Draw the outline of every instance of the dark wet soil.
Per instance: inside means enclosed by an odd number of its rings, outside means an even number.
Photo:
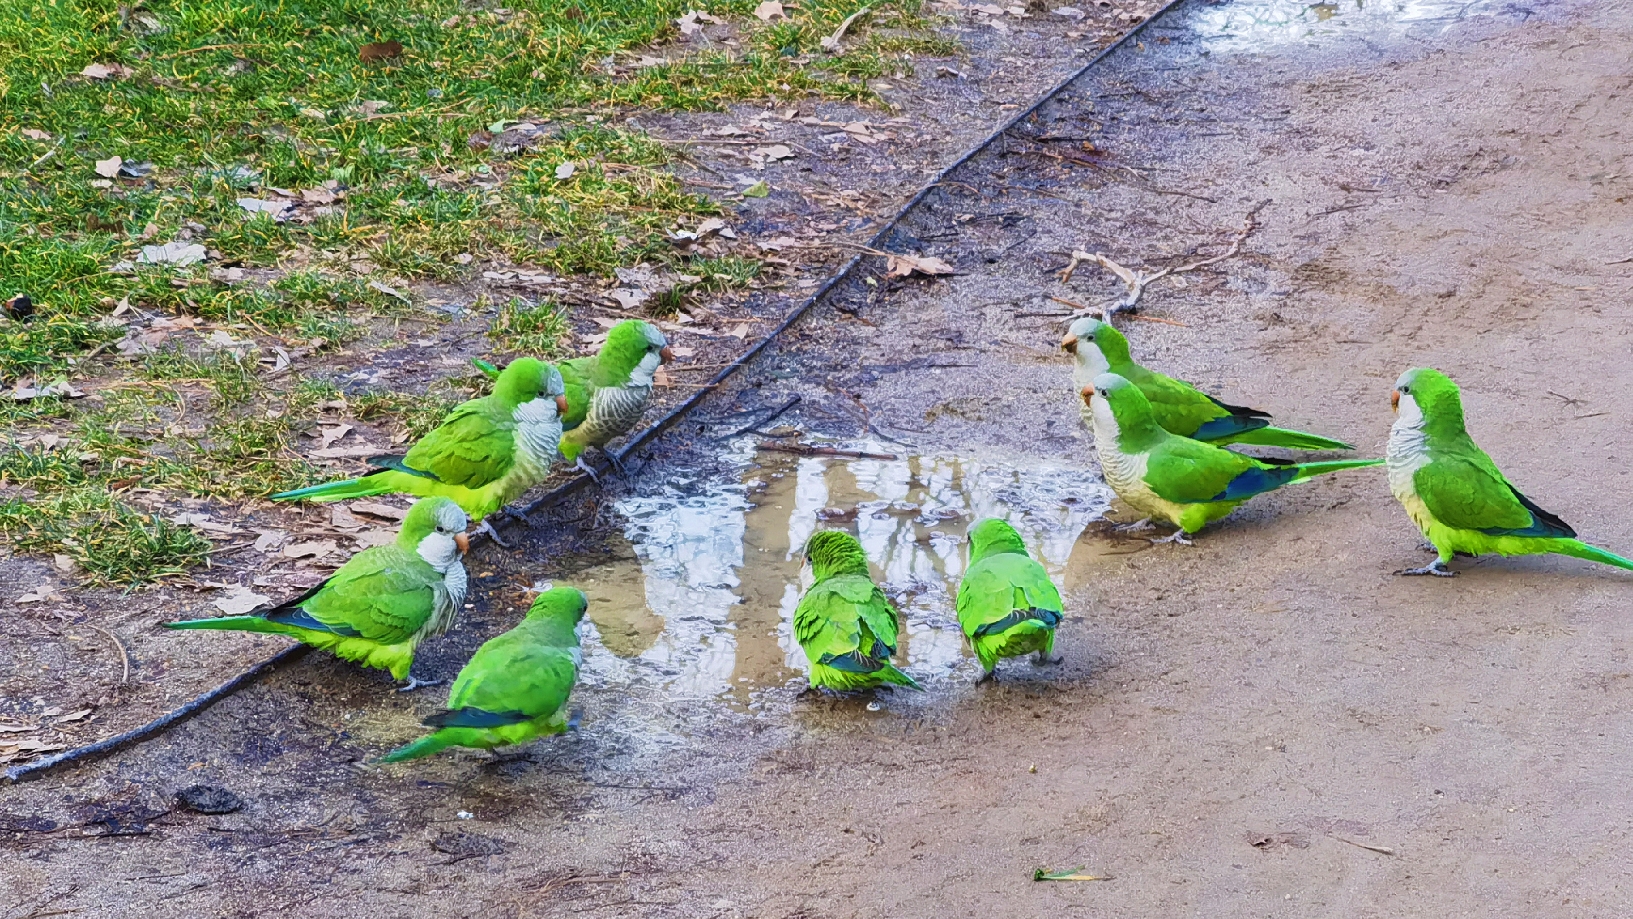
[[[1124,322],[1139,357],[1285,422],[1382,450],[1392,381],[1405,366],[1432,362],[1463,383],[1471,430],[1522,489],[1598,544],[1633,548],[1620,503],[1633,277],[1627,126],[1633,113],[1633,11],[1619,5],[1199,4],[1189,4],[962,173],[907,224],[892,247],[944,258],[963,273],[940,281],[859,278],[659,446],[627,495],[576,508],[521,552],[482,556],[478,607],[426,662],[450,671],[484,635],[507,626],[530,583],[594,578],[609,604],[640,575],[652,615],[597,618],[596,663],[579,694],[585,727],[512,763],[449,755],[414,769],[358,766],[403,737],[437,698],[388,695],[384,681],[315,655],[151,743],[0,796],[0,890],[21,912],[299,914],[710,916],[1625,916],[1628,708],[1628,578],[1566,558],[1463,562],[1457,580],[1395,579],[1389,572],[1420,559],[1416,535],[1380,477],[1357,471],[1259,499],[1185,548],[1151,547],[1069,519],[1040,534],[1082,529],[1057,559],[1068,607],[1060,668],[974,688],[955,659],[923,696],[801,700],[778,641],[763,607],[784,598],[787,547],[832,502],[885,501],[877,561],[923,629],[914,664],[935,673],[937,550],[933,481],[941,458],[1018,470],[1047,467],[1101,495],[1058,343],[1062,299],[1098,304],[1121,291],[1093,265],[1057,280],[1075,248],[1148,271],[1223,252],[1260,201],[1259,224],[1236,258],[1151,285],[1141,314],[1183,324]],[[777,423],[902,455],[895,480],[846,462],[774,459],[716,439],[797,393],[803,401]],[[207,817],[175,807],[174,791],[216,784],[245,801],[238,813]],[[1036,883],[1033,870],[1081,867],[1107,881]],[[734,658],[703,667],[683,654],[730,639]],[[611,560],[594,522],[623,523]],[[669,507],[706,495],[693,518]],[[762,604],[747,613],[717,592]]]

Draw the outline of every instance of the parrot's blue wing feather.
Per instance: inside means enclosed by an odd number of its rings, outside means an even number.
[[[425,718],[422,723],[428,726],[437,727],[490,728],[522,723],[531,720],[531,716],[519,711],[494,712],[472,707],[441,712]]]
[[[1277,466],[1269,468],[1255,466],[1240,473],[1229,482],[1226,488],[1209,500],[1217,501],[1242,500],[1278,488],[1295,480],[1299,474],[1296,466]]]

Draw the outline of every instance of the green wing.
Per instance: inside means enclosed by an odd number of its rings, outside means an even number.
[[[895,610],[875,584],[859,574],[832,578],[814,585],[801,600],[794,617],[795,637],[812,661],[820,660],[826,655],[837,656],[858,651],[870,657],[888,658],[897,645],[899,627]],[[883,645],[883,654],[873,644]]]
[[[1058,592],[1042,566],[1032,558],[1020,554],[1006,553],[985,558],[971,566],[961,583],[957,599],[957,615],[963,631],[969,637],[983,626],[992,625],[1008,618],[1019,607],[1016,594],[1017,588],[1028,609],[1042,609],[1062,613],[1063,605]]]
[[[514,420],[486,396],[464,403],[453,410],[443,424],[422,438],[404,457],[404,463],[412,469],[430,473],[445,483],[478,490],[505,476],[512,468],[516,449]]]
[[[297,607],[329,630],[342,634],[352,634],[383,645],[399,644],[421,630],[435,613],[435,586],[441,579],[435,570],[417,556],[393,545],[364,550],[344,565],[319,589]]]
[[[473,708],[492,713],[520,712],[532,718],[553,714],[565,705],[577,680],[579,659],[576,648],[562,647],[540,642],[524,624],[491,640],[480,647],[460,673],[450,690],[449,709]]]
[[[1563,520],[1537,506],[1512,486],[1488,457],[1477,449],[1472,456],[1439,456],[1413,474],[1414,489],[1437,522],[1454,528],[1478,530],[1491,535],[1513,535],[1573,538],[1576,534]]]
[[[591,380],[598,362],[596,356],[587,356],[560,362],[557,366],[564,380],[568,407],[567,414],[562,418],[564,431],[573,429],[580,425],[587,416],[590,400],[595,388]]]
[[[1178,503],[1198,503],[1218,500],[1238,476],[1263,466],[1252,458],[1208,444],[1178,436],[1168,436],[1149,452],[1145,483],[1159,498]]]

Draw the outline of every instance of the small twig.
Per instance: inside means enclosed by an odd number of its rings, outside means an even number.
[[[1329,834],[1331,838],[1366,850],[1389,856],[1392,856],[1396,854],[1393,848],[1385,846],[1369,844],[1350,839],[1334,834]]]
[[[113,643],[119,654],[123,669],[121,685],[128,684],[130,672],[130,660],[127,650],[119,638],[110,631],[99,626],[87,623],[88,627],[101,633]]]
[[[855,22],[872,11],[870,7],[863,7],[844,19],[835,32],[820,40],[820,46],[831,55],[837,56],[841,53],[840,43]]]
[[[1162,269],[1150,274],[1143,274],[1123,266],[1102,253],[1090,253],[1079,250],[1072,251],[1070,263],[1063,271],[1060,278],[1061,283],[1068,282],[1079,264],[1087,262],[1096,263],[1116,275],[1126,286],[1125,295],[1113,304],[1097,309],[1086,308],[1080,315],[1089,315],[1097,311],[1109,318],[1119,313],[1133,311],[1147,286],[1153,282],[1167,276],[1193,271],[1235,256],[1257,225],[1257,213],[1270,203],[1266,198],[1250,209],[1244,219],[1243,225],[1224,253],[1185,265]]]
[[[1067,299],[1051,295],[1048,299],[1074,308],[1077,312],[1070,314],[1049,313],[1017,314],[1019,315],[1047,316],[1073,318],[1085,315],[1089,315],[1100,310]],[[1136,313],[1129,313],[1128,318],[1144,321],[1171,325],[1188,328],[1187,324],[1171,319],[1144,315]]]
[[[802,400],[801,396],[795,395],[781,405],[762,417],[757,417],[747,425],[726,436],[716,439],[721,440],[731,439],[752,432],[760,433],[758,429],[781,416]]]
[[[1618,265],[1633,262],[1633,256],[1630,256],[1616,260],[1607,262],[1606,265]]]
[[[66,140],[66,135],[62,135],[58,139],[56,143],[44,154],[31,163],[28,168],[24,170],[25,174],[44,162],[54,156]]]
[[[880,460],[897,460],[901,457],[894,454],[884,454],[799,443],[793,444],[786,444],[775,442],[763,442],[758,445],[758,450],[810,456],[824,456]]]

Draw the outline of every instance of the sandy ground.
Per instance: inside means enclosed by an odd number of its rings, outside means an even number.
[[[1067,567],[1061,668],[978,689],[948,680],[870,713],[860,700],[812,701],[770,691],[746,715],[690,699],[654,706],[591,686],[584,731],[511,764],[447,757],[416,771],[359,769],[437,700],[381,699],[381,682],[317,659],[301,663],[155,741],[89,767],[2,792],[5,919],[73,909],[88,915],[538,915],[826,917],[1083,916],[1626,916],[1632,730],[1620,715],[1632,690],[1626,574],[1566,559],[1460,562],[1457,580],[1399,579],[1389,573],[1426,557],[1380,475],[1353,472],[1258,500],[1184,550],[1085,533]],[[1633,7],[1583,3],[1468,9],[1461,20],[1408,4],[1423,19],[1398,26],[1346,8],[1317,26],[1214,39],[1236,6],[1196,3],[1042,114],[1029,135],[979,160],[902,231],[903,246],[946,258],[965,273],[948,281],[856,284],[724,395],[718,411],[808,394],[804,426],[860,403],[879,431],[927,449],[1054,463],[1088,458],[1046,294],[1093,302],[1116,292],[1109,278],[1085,268],[1066,286],[1054,278],[1075,246],[1148,268],[1222,251],[1254,204],[1269,199],[1240,257],[1151,288],[1143,311],[1184,325],[1126,322],[1138,356],[1296,426],[1383,449],[1392,381],[1405,366],[1434,363],[1463,383],[1471,430],[1519,486],[1594,542],[1627,552],[1633,531],[1614,498],[1626,490],[1629,295],[1633,277],[1627,125],[1633,122]],[[224,784],[247,801],[226,818],[167,812],[170,792],[196,781]],[[1033,883],[1033,869],[1081,866],[1107,882]],[[703,441],[676,444],[676,466],[699,458]],[[522,577],[522,561],[494,558],[501,575]],[[559,572],[576,564],[566,548],[549,556]]]

